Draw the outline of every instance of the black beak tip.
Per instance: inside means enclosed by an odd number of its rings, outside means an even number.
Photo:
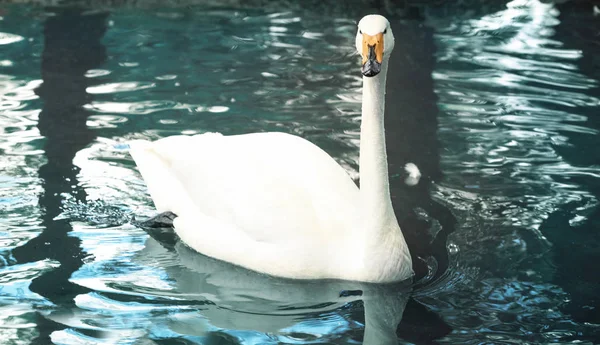
[[[363,65],[362,68],[362,74],[367,77],[373,77],[380,73],[381,71],[381,64],[375,60],[368,59]]]

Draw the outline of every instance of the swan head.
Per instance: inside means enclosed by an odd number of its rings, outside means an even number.
[[[394,37],[388,20],[384,17],[380,15],[367,15],[360,20],[358,24],[358,31],[356,37],[356,47],[362,58],[362,74],[367,77],[372,77],[380,73],[384,57],[388,57],[394,46]]]

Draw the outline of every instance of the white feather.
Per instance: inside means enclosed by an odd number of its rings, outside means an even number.
[[[410,186],[413,186],[419,183],[421,177],[421,173],[418,167],[413,163],[407,163],[405,166],[405,170],[408,174],[408,175],[405,180],[405,183]]]

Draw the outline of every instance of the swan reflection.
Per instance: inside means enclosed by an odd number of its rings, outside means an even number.
[[[166,280],[171,282],[177,297],[200,302],[200,312],[187,312],[173,317],[166,323],[169,330],[185,336],[208,336],[217,331],[235,334],[241,331],[249,331],[265,333],[282,341],[290,338],[323,338],[347,336],[349,330],[357,321],[364,324],[363,344],[398,344],[396,332],[409,297],[410,282],[383,285],[343,281],[309,281],[278,278],[258,273],[201,255],[178,241],[169,243],[163,239],[159,242],[150,236],[144,248],[132,259],[142,265],[157,265],[157,258],[170,257],[171,266],[163,267],[167,275]],[[364,318],[351,316],[351,306],[356,306],[358,301],[362,301],[364,308]]]

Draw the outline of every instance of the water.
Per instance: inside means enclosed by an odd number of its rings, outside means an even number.
[[[509,3],[427,6],[421,3],[394,13],[356,1],[341,5],[321,3],[314,7],[272,2],[267,7],[242,7],[232,2],[225,7],[145,8],[134,3],[104,10],[80,11],[23,4],[0,8],[0,336],[5,344],[143,344],[388,343],[415,344],[596,343],[600,337],[600,277],[594,264],[600,259],[599,213],[600,179],[599,129],[600,67],[599,25],[591,5],[570,2],[556,5],[530,1],[513,1]],[[353,42],[356,18],[378,9],[390,16],[396,39],[388,80],[386,126],[394,207],[414,257],[418,278],[413,286],[381,286],[344,282],[296,282],[262,276],[201,256],[177,242],[168,231],[145,232],[131,221],[154,215],[152,204],[125,146],[127,140],[216,131],[228,134],[262,131],[281,131],[298,134],[320,145],[357,177],[361,86]],[[416,162],[425,176],[417,187],[403,184],[405,162]]]

